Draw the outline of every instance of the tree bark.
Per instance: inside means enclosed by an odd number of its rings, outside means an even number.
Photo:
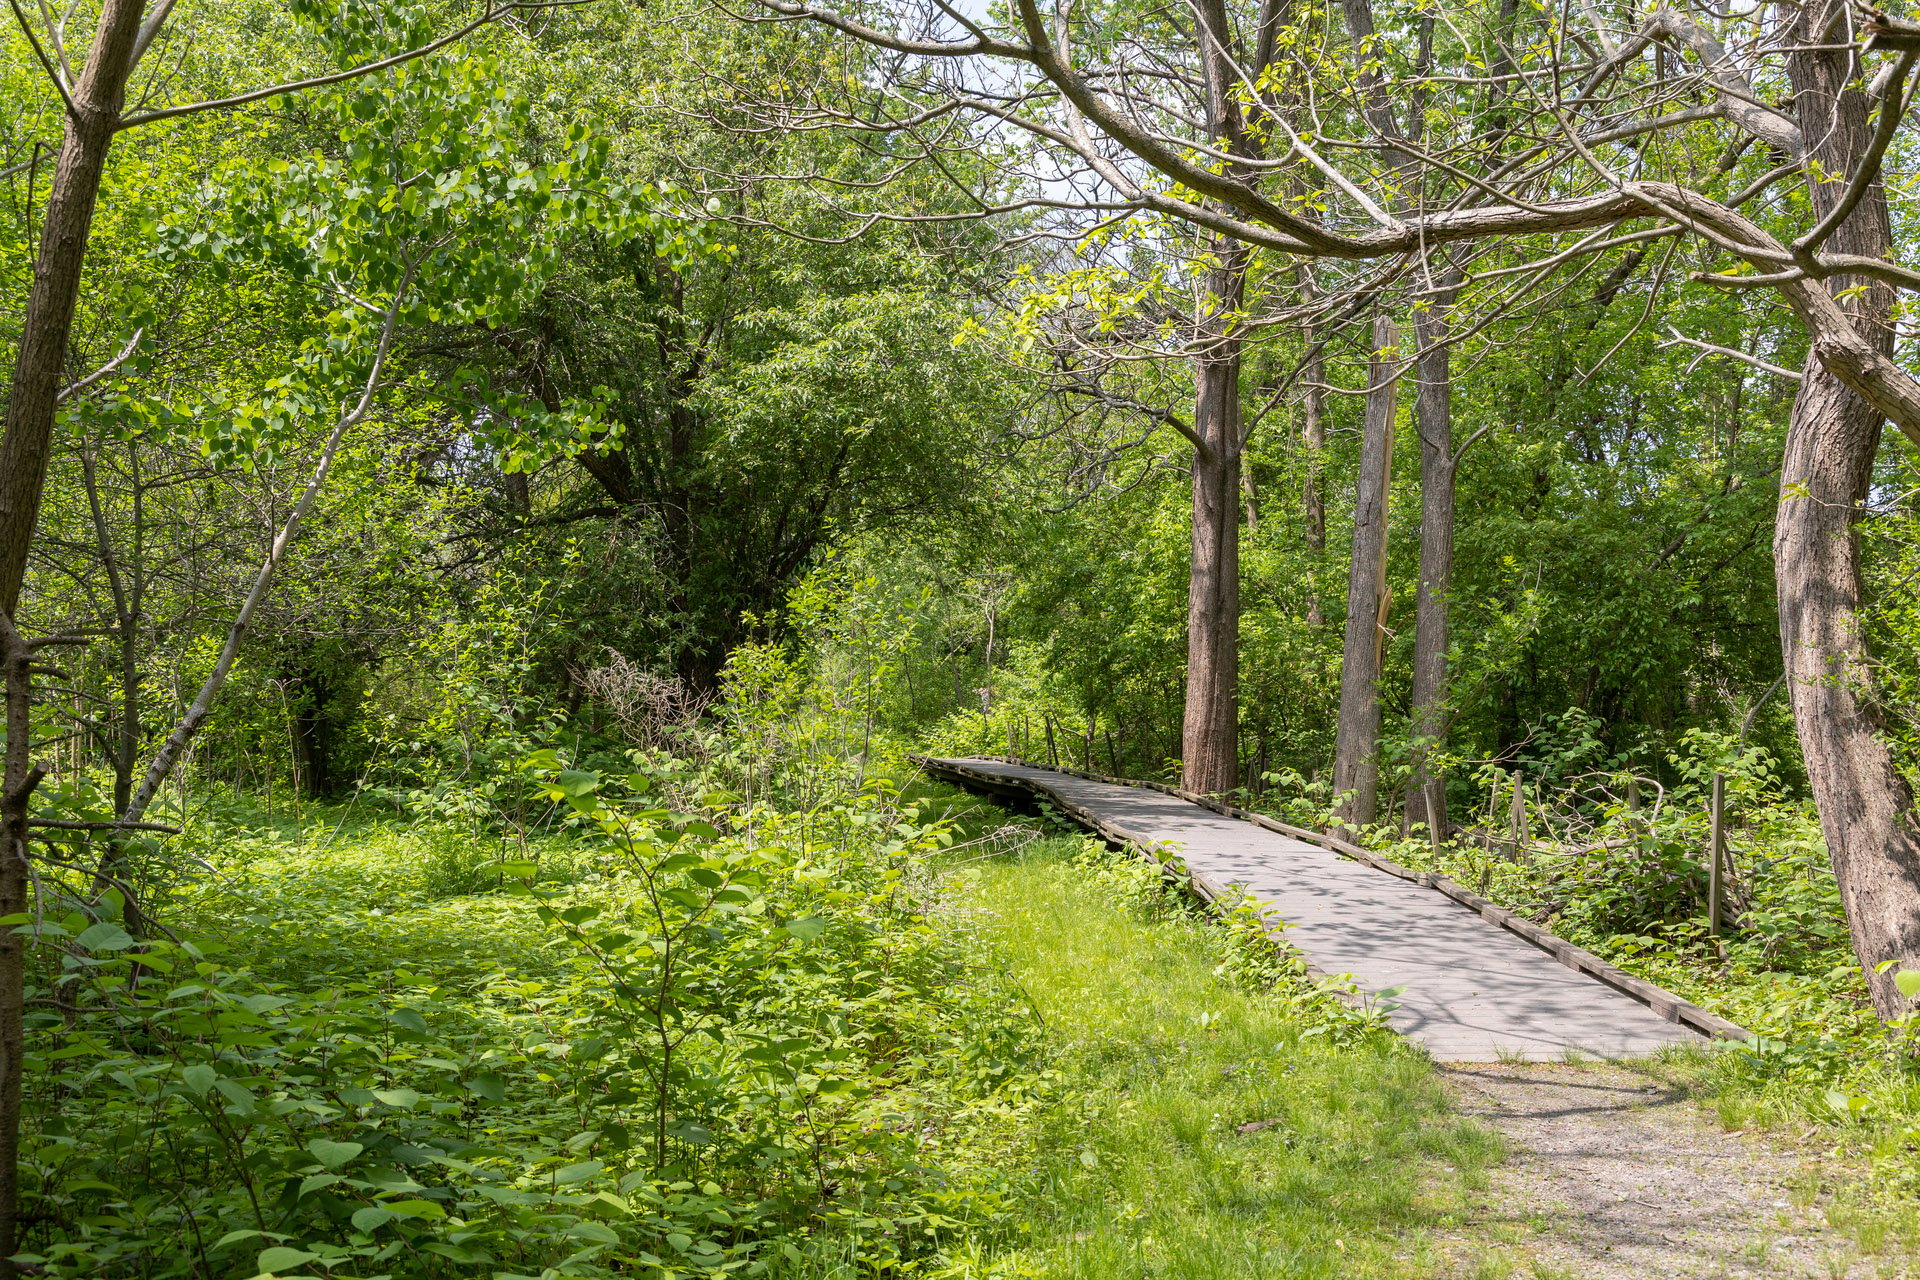
[[[6,739],[4,766],[5,786],[0,791],[0,922],[0,987],[0,1274],[14,1275],[14,1267],[5,1260],[18,1250],[18,1166],[24,1051],[24,982],[28,937],[21,927],[29,922],[30,869],[27,821],[31,797],[43,774],[31,761],[31,650],[5,611],[0,611],[0,665],[4,679]]]
[[[1882,414],[1846,387],[1816,354],[1808,359],[1793,411],[1783,463],[1774,549],[1783,658],[1802,752],[1856,950],[1877,1012],[1890,1020],[1909,1008],[1894,982],[1899,969],[1920,968],[1920,845],[1911,796],[1881,732],[1861,616],[1862,592],[1857,524],[1869,491],[1883,420]],[[1822,43],[1814,28],[1816,10],[1791,10],[1796,51],[1788,63],[1801,127],[1822,172],[1852,173],[1869,140],[1868,119],[1852,48]],[[1834,234],[1835,251],[1878,257],[1891,254],[1892,238],[1886,192],[1878,183]],[[1883,354],[1892,352],[1891,289],[1875,282],[1843,302],[1852,328]],[[1816,216],[1834,209],[1844,183],[1813,180],[1807,185]],[[1826,286],[1836,294],[1865,282],[1839,276]]]
[[[4,440],[0,440],[0,636],[4,636],[6,752],[0,779],[0,917],[10,922],[0,926],[0,1275],[15,1270],[4,1259],[16,1252],[19,1134],[24,1048],[23,1011],[27,940],[11,922],[28,911],[29,877],[27,823],[29,802],[42,774],[30,761],[30,653],[14,622],[49,466],[55,414],[66,365],[85,255],[105,164],[124,101],[145,0],[106,0],[81,76],[73,88],[34,267],[8,399]]]
[[[1186,690],[1182,738],[1182,786],[1201,793],[1224,793],[1237,785],[1239,574],[1238,553],[1242,418],[1239,390],[1242,342],[1230,325],[1242,302],[1248,253],[1232,243],[1217,243],[1218,264],[1208,275],[1210,319],[1196,363],[1195,445],[1192,461],[1192,514]]]
[[[85,255],[105,164],[124,102],[144,0],[106,0],[82,74],[73,89],[23,321],[8,402],[4,443],[0,443],[0,609],[12,616],[17,607],[46,479],[55,414],[66,364]]]
[[[1387,605],[1386,562],[1391,469],[1397,389],[1393,368],[1399,338],[1395,322],[1384,313],[1375,317],[1351,552],[1334,776],[1335,819],[1354,826],[1374,822],[1378,804],[1378,747],[1381,717],[1378,688]]]
[[[1444,776],[1434,774],[1429,763],[1443,741],[1449,717],[1448,651],[1450,642],[1450,590],[1454,551],[1455,493],[1458,459],[1453,448],[1448,310],[1455,296],[1451,287],[1432,297],[1431,305],[1415,314],[1415,332],[1418,349],[1415,421],[1421,444],[1421,559],[1416,601],[1416,629],[1411,692],[1413,737],[1405,811],[1407,824],[1424,823],[1443,840],[1449,833]]]

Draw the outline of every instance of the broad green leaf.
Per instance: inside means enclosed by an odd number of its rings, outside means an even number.
[[[491,1102],[502,1102],[507,1094],[504,1081],[496,1075],[486,1074],[476,1076],[466,1081],[464,1086],[471,1092]]]
[[[135,945],[137,941],[120,925],[107,921],[101,921],[85,929],[74,940],[77,945],[91,951],[110,951],[127,949]]]
[[[303,1265],[316,1259],[320,1255],[285,1246],[275,1246],[262,1251],[258,1256],[257,1265],[262,1273],[275,1273]]]
[[[396,1215],[387,1208],[372,1206],[357,1209],[351,1216],[351,1222],[356,1229],[369,1234],[394,1220]]]
[[[701,1146],[711,1144],[714,1140],[714,1135],[707,1129],[700,1125],[689,1122],[675,1122],[667,1126],[666,1132],[676,1140],[691,1146]]]
[[[365,1149],[361,1143],[343,1142],[316,1137],[307,1143],[307,1149],[325,1168],[334,1169],[341,1167],[360,1155]]]
[[[581,1221],[566,1229],[566,1234],[574,1238],[590,1242],[610,1245],[620,1243],[618,1234],[603,1224],[592,1221]]]

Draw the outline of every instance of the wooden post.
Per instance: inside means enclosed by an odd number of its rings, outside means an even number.
[[[1627,813],[1626,828],[1634,856],[1643,855],[1647,850],[1646,827],[1642,814],[1642,800],[1638,776],[1630,775],[1627,781],[1626,796]]]
[[[1427,827],[1431,849],[1436,857],[1443,854],[1446,836],[1442,829],[1445,824],[1445,819],[1439,816],[1444,809],[1435,803],[1435,794],[1444,795],[1445,781],[1439,777],[1428,777],[1423,788],[1423,804],[1427,817]]]
[[[1058,757],[1050,713],[1043,712],[1043,725],[1047,745],[1048,761],[1049,765],[1058,765]]]
[[[1708,899],[1708,928],[1710,936],[1718,938],[1722,930],[1722,898],[1723,892],[1722,873],[1725,845],[1724,814],[1724,776],[1717,770],[1712,779],[1710,807],[1709,876]]]
[[[1522,771],[1515,769],[1512,774],[1513,787],[1510,809],[1510,841],[1511,857],[1518,861],[1523,857],[1525,844],[1528,837],[1526,800],[1524,795]]]

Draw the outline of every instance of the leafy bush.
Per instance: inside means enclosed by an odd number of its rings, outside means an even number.
[[[30,1259],[52,1276],[451,1276],[755,1275],[829,1255],[884,1269],[929,1256],[955,1229],[1003,1216],[1018,1198],[990,1145],[993,1117],[1037,1104],[1033,1026],[959,934],[937,927],[935,885],[925,863],[948,836],[882,782],[809,813],[742,821],[657,807],[657,778],[592,774],[542,752],[518,775],[555,832],[528,842],[476,840],[444,827],[370,829],[291,845],[257,837],[214,862],[215,875],[183,892],[179,938],[138,943],[115,923],[49,922],[33,1003],[26,1159]]]

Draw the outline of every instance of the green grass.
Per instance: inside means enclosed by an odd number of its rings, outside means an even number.
[[[967,899],[1045,1022],[1063,1095],[1035,1143],[1043,1206],[1029,1222],[1030,1238],[990,1267],[993,1275],[1192,1279],[1431,1275],[1441,1262],[1434,1234],[1499,1153],[1497,1138],[1449,1117],[1443,1094],[1425,1060],[1378,1032],[1345,1046],[1326,1042],[1284,997],[1233,989],[1218,973],[1221,935],[1181,910],[1133,911],[1112,893],[1115,874],[1075,862],[1076,839],[1056,839],[961,872],[972,880]]]

